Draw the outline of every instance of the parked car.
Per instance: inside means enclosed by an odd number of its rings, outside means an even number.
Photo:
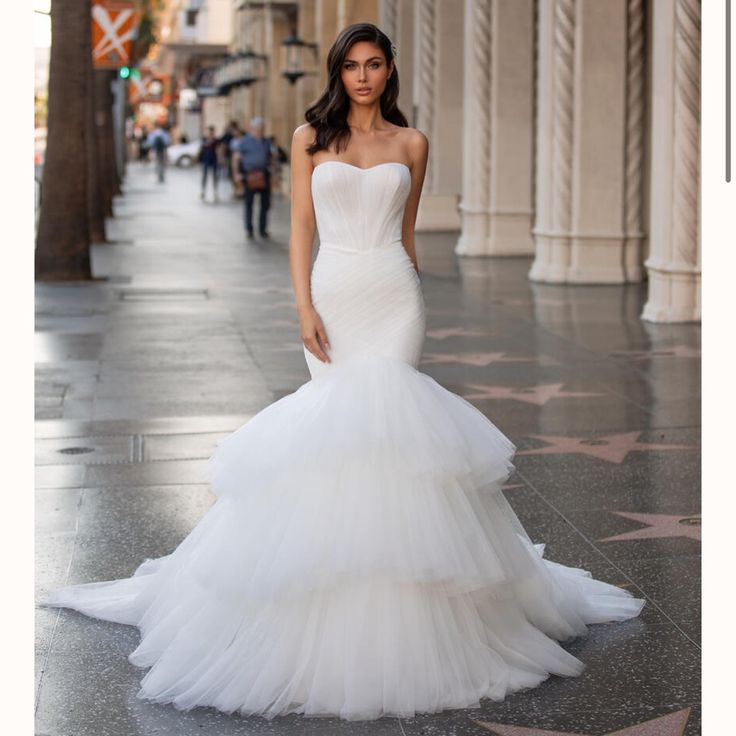
[[[168,163],[181,167],[190,167],[195,165],[198,160],[201,142],[197,140],[185,143],[173,144],[168,147],[167,152]]]

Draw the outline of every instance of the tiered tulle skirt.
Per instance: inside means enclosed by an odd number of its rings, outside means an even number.
[[[408,364],[385,358],[364,359],[340,367],[269,406],[219,445],[210,462],[211,481],[219,499],[172,555],[143,563],[132,578],[58,589],[48,602],[141,628],[141,643],[129,658],[136,665],[149,668],[138,695],[184,709],[202,705],[270,717],[284,713],[335,714],[347,719],[365,719],[478,705],[480,698],[502,699],[508,693],[538,684],[551,674],[578,675],[584,665],[557,642],[586,632],[588,623],[622,620],[637,615],[643,603],[626,591],[594,579],[586,572],[543,559],[541,545],[533,545],[499,488],[512,471],[513,444],[475,408]]]
[[[590,573],[543,559],[543,545],[532,543],[500,489],[513,470],[514,444],[475,407],[416,369],[425,323],[419,283],[402,246],[378,253],[352,254],[324,248],[313,272],[314,300],[325,322],[333,348],[330,366],[308,356],[313,379],[274,403],[219,444],[208,465],[217,501],[171,555],[142,563],[132,578],[60,588],[45,603],[73,608],[91,616],[138,626],[142,639],[129,661],[148,670],[138,696],[185,709],[201,706],[269,717],[292,712],[359,720],[477,706],[481,698],[502,699],[509,693],[537,685],[551,675],[579,675],[584,665],[558,642],[587,633],[587,624],[622,620],[638,615],[644,602],[624,590],[591,578]]]

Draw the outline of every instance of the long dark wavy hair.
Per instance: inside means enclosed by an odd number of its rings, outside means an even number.
[[[320,96],[305,112],[305,118],[316,130],[315,142],[305,149],[310,156],[321,150],[329,150],[332,144],[337,154],[346,147],[350,138],[350,130],[347,120],[350,104],[350,99],[344,88],[341,78],[342,65],[350,48],[357,42],[366,41],[373,43],[383,51],[388,65],[395,59],[395,52],[389,37],[372,23],[357,23],[346,27],[340,32],[329,51],[327,58],[327,86]],[[399,80],[397,70],[395,66],[387,80],[385,89],[380,98],[380,106],[383,117],[390,122],[402,127],[408,127],[408,121],[397,105],[399,90]]]

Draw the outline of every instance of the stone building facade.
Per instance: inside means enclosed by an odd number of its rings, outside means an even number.
[[[358,20],[375,22],[395,41],[401,86],[400,105],[412,124],[427,133],[432,148],[417,229],[457,231],[455,251],[461,257],[531,256],[530,280],[554,284],[616,284],[648,280],[648,300],[641,318],[661,323],[700,320],[700,0],[302,0],[295,2],[233,0],[233,51],[248,48],[269,57],[265,80],[231,90],[227,102],[230,116],[243,122],[256,113],[266,117],[268,130],[286,148],[306,108],[325,84],[325,56],[338,30]],[[303,40],[317,44],[317,72],[291,84],[281,76],[282,42],[294,30]]]

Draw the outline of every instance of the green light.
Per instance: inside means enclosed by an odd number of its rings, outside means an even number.
[[[130,71],[130,74],[131,78],[136,79],[140,79],[141,75],[140,70],[136,68],[135,68]]]
[[[119,69],[119,74],[120,78],[125,79],[129,78],[131,73],[130,67],[124,66]]]

